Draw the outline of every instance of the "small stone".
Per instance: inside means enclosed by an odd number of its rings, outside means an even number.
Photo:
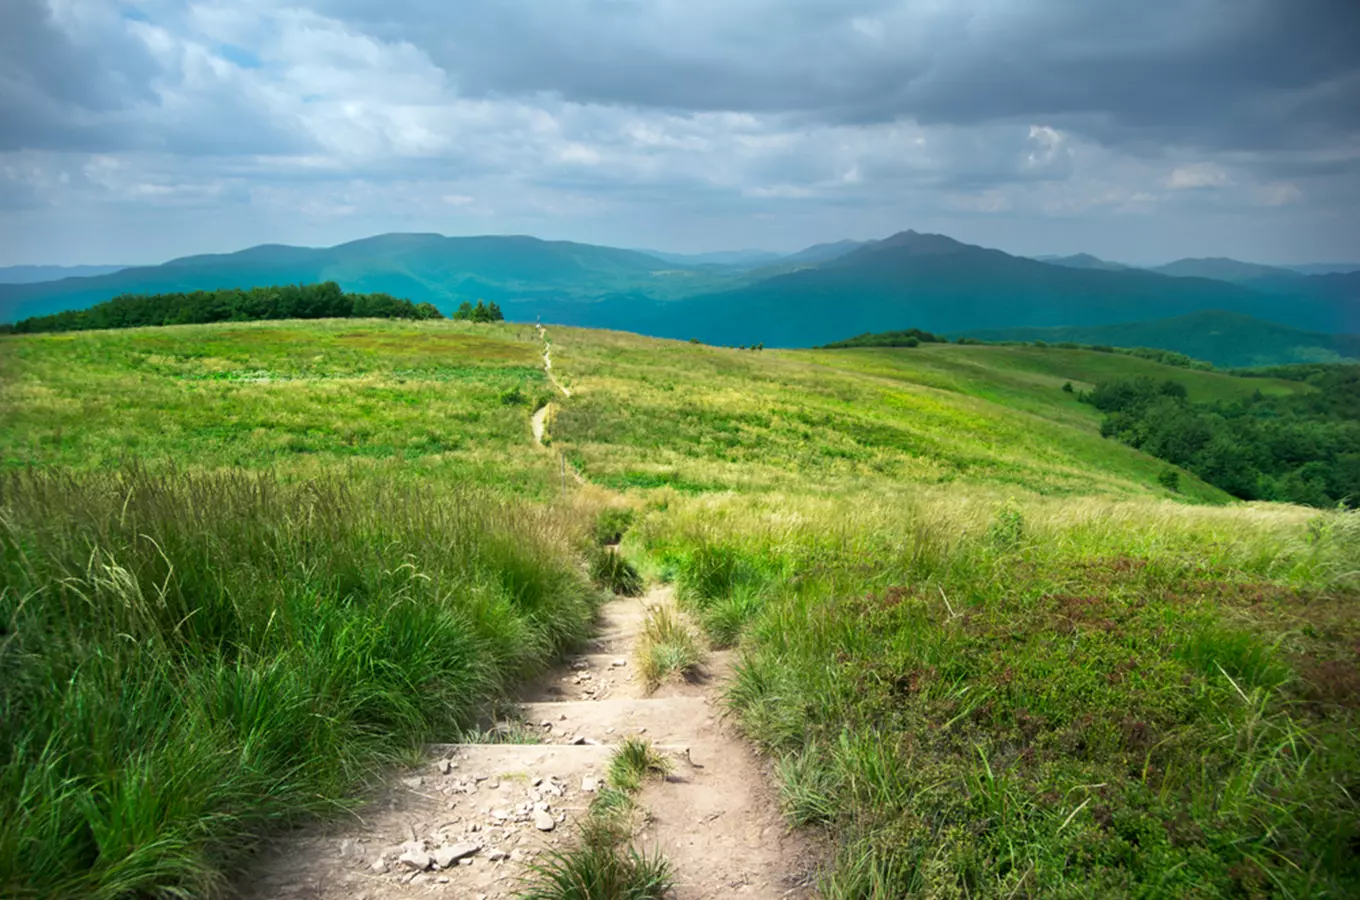
[[[581,788],[582,792],[587,793],[595,793],[598,789],[598,782],[596,778],[587,776],[582,779]]]
[[[418,872],[429,868],[433,861],[429,855],[422,850],[407,850],[397,860],[407,867]]]
[[[617,658],[611,661],[611,666],[618,668],[619,667],[623,667],[627,665],[627,660],[623,658]]]
[[[443,845],[435,851],[434,858],[442,870],[446,869],[465,858],[477,853],[480,848],[477,844],[466,842],[450,845]]]
[[[440,761],[438,769],[439,767],[440,774],[447,775],[451,774],[453,766],[451,761],[447,759]]]
[[[474,859],[471,857],[466,857],[458,860],[458,865],[463,866],[472,866],[474,863]]]
[[[437,883],[446,884],[450,883],[450,879],[446,876],[441,876],[436,879]]]
[[[382,874],[388,871],[388,865],[387,861],[384,857],[380,856],[369,865],[370,870],[377,874]]]
[[[579,659],[572,662],[570,667],[574,670],[585,670],[589,668],[589,662],[583,659]]]
[[[487,787],[494,790],[499,788],[501,784],[499,780],[492,778],[487,783]]]
[[[561,713],[559,717],[560,722],[561,721],[565,721],[567,720],[567,716],[565,713]]]
[[[540,777],[534,777],[531,782],[531,786],[537,788],[543,783],[543,779]]]
[[[584,745],[588,743],[588,739],[583,736],[579,736],[572,740],[572,745]]]
[[[551,832],[556,826],[556,822],[552,816],[546,812],[536,812],[533,821],[535,828],[544,832]]]
[[[417,776],[415,777],[409,777],[401,779],[402,784],[409,788],[413,789],[421,787],[424,783],[423,778]]]
[[[489,852],[487,857],[489,861],[498,862],[507,859],[509,855],[505,852],[498,849],[494,849]]]

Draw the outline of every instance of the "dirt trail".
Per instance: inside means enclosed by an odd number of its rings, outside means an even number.
[[[551,409],[552,404],[546,404],[536,411],[531,418],[531,429],[535,443],[541,446],[543,445],[546,426],[546,421]]]
[[[617,599],[605,606],[598,633],[585,653],[529,687],[523,696],[521,724],[499,723],[502,734],[539,742],[435,745],[426,763],[397,780],[354,818],[287,841],[272,853],[244,894],[250,898],[306,898],[310,900],[390,900],[419,897],[513,898],[527,866],[546,849],[571,847],[575,823],[585,814],[596,786],[603,782],[613,744],[627,735],[642,734],[675,759],[675,773],[645,789],[639,801],[652,814],[638,841],[649,849],[659,847],[674,864],[678,878],[675,900],[706,900],[736,896],[773,900],[813,896],[806,884],[812,863],[798,836],[786,836],[764,765],[721,716],[720,691],[727,660],[718,656],[705,683],[664,686],[649,697],[634,670],[632,653],[649,605],[670,602],[669,589],[656,589],[640,600]]]
[[[552,370],[551,349],[551,344],[547,336],[547,332],[541,324],[536,327],[544,344],[544,352],[543,357],[545,373],[550,382],[567,398],[572,397],[572,392],[557,380]]]

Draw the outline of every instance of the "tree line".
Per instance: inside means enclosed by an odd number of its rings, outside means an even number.
[[[478,322],[490,322],[503,321],[504,317],[500,307],[493,301],[488,305],[479,299],[475,307],[469,302],[465,301],[457,309],[451,318],[455,320]]]
[[[1317,390],[1281,396],[1267,395],[1258,390],[1253,395],[1230,401],[1192,403],[1188,400],[1184,386],[1172,380],[1160,382],[1148,377],[1103,381],[1081,398],[1103,412],[1101,433],[1184,469],[1239,498],[1294,502],[1319,507],[1360,507],[1360,365],[1309,366],[1305,379]]]
[[[215,322],[289,319],[356,318],[442,319],[443,315],[430,303],[416,303],[384,293],[346,293],[335,281],[321,283],[142,295],[125,293],[86,309],[27,318],[11,325],[0,325],[0,333],[27,333],[211,323]]]

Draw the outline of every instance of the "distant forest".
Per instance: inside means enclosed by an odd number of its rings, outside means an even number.
[[[1360,365],[1299,365],[1253,371],[1249,374],[1294,380],[1313,385],[1317,390],[1284,396],[1268,396],[1261,393],[1229,402],[1189,403],[1184,386],[1174,381],[1159,382],[1148,378],[1114,380],[1100,383],[1083,398],[1105,414],[1101,427],[1102,435],[1114,438],[1182,468],[1239,498],[1284,501],[1322,507],[1360,507]]]
[[[443,315],[431,304],[413,302],[383,293],[345,293],[336,282],[323,283],[144,295],[121,295],[83,310],[75,310],[25,319],[11,325],[0,325],[0,333],[32,333],[222,322],[288,319],[357,318],[442,319]]]

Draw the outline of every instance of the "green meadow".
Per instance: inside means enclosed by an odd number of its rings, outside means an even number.
[[[529,325],[328,319],[0,337],[0,895],[20,897],[208,896],[225,892],[256,841],[282,827],[345,808],[385,766],[475,723],[478,710],[585,635],[608,578],[591,583],[597,531],[622,532],[621,552],[650,580],[675,583],[686,612],[713,645],[738,648],[728,702],[746,733],[774,762],[788,825],[817,831],[828,848],[819,886],[826,897],[1349,897],[1360,893],[1360,520],[1358,513],[1239,501],[1184,472],[1174,492],[1158,481],[1168,465],[1100,434],[1100,413],[1062,388],[1139,375],[1180,382],[1194,401],[1313,390],[1308,384],[1170,367],[1137,357],[1048,347],[932,345],[899,349],[753,351],[549,326],[554,374],[572,393],[564,398],[544,377],[539,336]],[[530,416],[551,401],[545,448],[534,444]]]

